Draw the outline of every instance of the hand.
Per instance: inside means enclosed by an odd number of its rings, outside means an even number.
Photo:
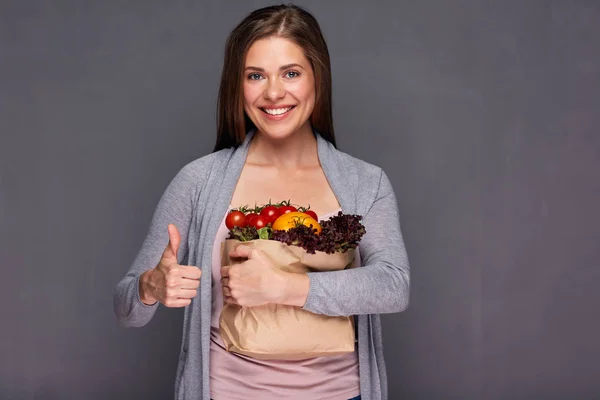
[[[177,253],[181,239],[178,231],[175,225],[168,224],[169,242],[166,247],[157,266],[150,270],[144,273],[140,279],[140,299],[146,304],[151,304],[159,301],[167,307],[184,307],[190,304],[192,299],[197,295],[197,290],[200,285],[201,270],[195,266],[184,266],[177,264]]]
[[[235,258],[246,258],[248,259],[240,264],[229,266],[225,266],[221,268],[221,279],[224,299],[226,303],[239,305],[245,307],[251,307],[263,305],[269,303],[275,303],[279,302],[283,295],[283,290],[286,272],[282,271],[276,267],[268,257],[262,251],[246,245],[239,245],[235,250],[230,253],[230,257]]]

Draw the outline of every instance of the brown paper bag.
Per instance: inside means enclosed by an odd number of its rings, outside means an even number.
[[[254,307],[244,307],[225,303],[220,318],[220,333],[227,350],[258,359],[285,359],[289,360],[310,358],[320,356],[335,355],[354,351],[355,340],[354,321],[353,317],[336,317],[314,314],[299,307],[276,304],[270,304]],[[261,250],[281,269],[288,272],[302,273],[307,272],[342,270],[351,266],[355,256],[354,249],[343,253],[328,254],[321,252],[310,254],[300,247],[287,245],[275,240],[256,240],[245,242],[229,239],[222,244],[222,266],[240,263],[245,260],[230,260],[229,253],[240,244],[251,246]]]

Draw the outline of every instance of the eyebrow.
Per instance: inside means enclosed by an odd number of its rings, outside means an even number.
[[[300,67],[298,68],[304,69],[304,67],[299,64],[293,63],[289,64],[287,64],[280,67],[279,70],[284,70],[295,67]],[[262,68],[253,66],[248,66],[244,69],[247,70],[255,70],[260,72],[264,72],[266,71]]]

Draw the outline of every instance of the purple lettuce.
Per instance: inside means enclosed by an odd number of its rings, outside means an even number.
[[[355,215],[345,215],[340,211],[338,215],[330,217],[329,220],[321,222],[322,230],[318,236],[315,232],[317,231],[303,225],[297,226],[286,231],[273,231],[272,239],[280,241],[290,245],[294,245],[302,247],[309,253],[314,254],[316,250],[331,254],[337,252],[344,252],[350,249],[355,249],[366,231],[361,222],[363,216]]]

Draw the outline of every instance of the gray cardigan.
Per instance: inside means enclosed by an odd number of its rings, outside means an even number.
[[[361,268],[340,271],[309,273],[310,284],[307,302],[303,308],[314,313],[337,316],[357,315],[360,388],[363,400],[388,400],[387,379],[383,353],[380,314],[404,311],[408,305],[410,276],[407,256],[402,237],[395,194],[388,178],[382,169],[350,156],[338,150],[316,132],[319,158],[325,174],[344,212],[363,215],[366,232],[360,244]],[[140,275],[157,264],[168,242],[167,224],[172,223],[178,227],[181,237],[178,259],[180,264],[198,266],[203,270],[198,296],[185,308],[183,334],[175,385],[175,400],[209,400],[209,358],[211,311],[211,257],[215,236],[228,207],[247,155],[250,141],[253,136],[251,131],[240,147],[221,150],[197,159],[184,166],[168,185],[157,206],[144,242],[130,269],[116,287],[114,297],[114,311],[120,323],[127,327],[142,327],[150,321],[159,305],[144,305],[139,298],[138,285]]]

